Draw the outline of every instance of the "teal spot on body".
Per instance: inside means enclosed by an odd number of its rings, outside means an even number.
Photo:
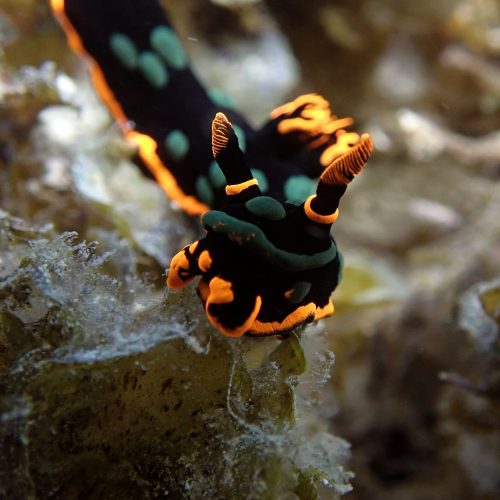
[[[134,43],[128,36],[120,33],[113,33],[109,40],[109,47],[113,54],[125,68],[132,70],[136,69],[138,61],[138,52]]]
[[[215,160],[213,160],[210,165],[208,171],[208,176],[212,185],[216,188],[220,188],[224,187],[227,183],[226,178],[222,170],[219,166]]]
[[[341,282],[343,278],[344,260],[343,255],[339,252],[337,250],[338,259],[339,263],[339,267],[337,279],[337,283],[339,283]]]
[[[179,130],[174,130],[169,133],[165,140],[165,146],[170,155],[176,160],[179,161],[183,159],[189,150],[189,140],[183,132]]]
[[[207,91],[209,97],[216,105],[227,108],[232,109],[235,107],[234,101],[226,94],[222,90],[214,88]]]
[[[286,214],[284,207],[276,199],[266,196],[258,196],[251,199],[245,203],[246,208],[254,215],[270,220],[276,221],[285,218]]]
[[[196,191],[199,199],[204,203],[209,206],[213,204],[214,199],[214,195],[213,190],[209,182],[207,176],[201,175],[196,179],[195,186]]]
[[[302,281],[297,281],[292,286],[291,293],[288,297],[288,301],[295,304],[300,302],[306,297],[310,290],[312,285],[310,282]]]
[[[254,168],[251,168],[251,172],[253,176],[258,182],[259,187],[261,191],[262,192],[266,192],[269,188],[269,184],[266,176],[262,170]]]
[[[233,129],[238,139],[238,143],[240,148],[244,153],[246,149],[246,137],[244,132],[242,128],[237,125],[233,125]]]
[[[285,199],[290,202],[297,205],[303,203],[308,197],[316,192],[316,182],[312,179],[303,175],[296,175],[288,178],[284,186],[284,191]]]
[[[159,56],[154,53],[149,51],[145,51],[138,55],[138,68],[149,83],[154,87],[159,89],[164,87],[168,84],[169,76],[168,71]]]
[[[157,26],[151,31],[150,38],[150,45],[167,63],[167,64],[175,69],[180,70],[186,68],[188,63],[184,49],[176,34],[171,29],[166,26]]]
[[[321,252],[309,255],[298,254],[286,251],[279,248],[269,241],[263,231],[255,225],[235,218],[221,211],[212,210],[204,214],[201,219],[203,225],[217,233],[224,234],[231,240],[246,248],[251,252],[266,261],[276,266],[285,270],[294,272],[319,268],[331,262],[336,257],[336,248],[332,241],[329,248]]]

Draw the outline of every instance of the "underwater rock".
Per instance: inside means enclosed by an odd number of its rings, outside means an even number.
[[[495,131],[480,137],[469,137],[449,131],[439,125],[429,118],[409,109],[401,109],[397,115],[402,130],[406,137],[410,155],[418,160],[434,158],[445,152],[452,154],[458,161],[470,164],[479,162],[492,163],[500,161],[500,132]]]
[[[447,66],[451,67],[464,72],[479,80],[483,85],[484,91],[489,91],[498,97],[500,94],[500,70],[497,64],[491,62],[486,58],[478,55],[458,45],[451,45],[444,50],[440,58],[442,63]]]
[[[498,341],[500,333],[500,280],[495,280],[490,282],[482,283],[475,285],[463,294],[459,303],[459,324],[469,335],[479,349],[486,352],[490,351]]]
[[[463,293],[458,304],[457,324],[461,331],[457,335],[466,347],[460,355],[461,363],[454,371],[444,371],[439,374],[441,381],[446,382],[439,408],[441,415],[440,425],[442,433],[452,444],[453,452],[468,478],[478,493],[486,498],[496,498],[500,489],[500,479],[498,473],[500,466],[500,431],[498,425],[500,417],[500,360],[499,356],[500,310],[500,279],[475,284]]]
[[[314,498],[318,489],[327,488],[331,499],[349,490],[350,474],[344,471],[340,463],[348,454],[348,444],[324,431],[305,437],[296,418],[296,408],[308,403],[294,394],[303,373],[328,371],[332,360],[327,354],[307,360],[296,333],[281,342],[227,339],[214,331],[202,315],[194,291],[164,296],[134,276],[107,276],[102,270],[108,255],[96,255],[95,246],[78,242],[76,232],[57,236],[48,228],[36,228],[2,213],[0,219],[1,238],[0,387],[1,438],[3,454],[0,464],[0,497],[70,498],[83,495],[90,498]]]
[[[424,69],[425,65],[417,49],[410,39],[402,37],[396,37],[390,41],[387,48],[380,58],[374,73],[374,86],[389,102],[402,103],[406,103],[411,102],[423,96],[428,90],[430,84],[429,78]],[[393,85],[396,80],[398,85]]]
[[[472,47],[482,50],[493,55],[500,53],[500,34],[499,30],[500,18],[500,8],[498,4],[495,0],[485,0],[479,4],[469,0],[460,0],[456,5],[451,14],[448,28],[452,34],[459,37]]]

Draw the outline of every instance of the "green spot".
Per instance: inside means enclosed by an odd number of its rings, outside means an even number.
[[[138,57],[138,68],[151,85],[156,88],[163,88],[167,85],[169,78],[168,72],[161,59],[155,54],[149,51],[144,51]]]
[[[109,42],[110,49],[114,55],[124,67],[130,70],[136,69],[138,62],[138,52],[132,40],[126,35],[119,33],[115,33],[111,35]]]
[[[220,89],[215,88],[208,90],[208,94],[211,100],[217,105],[226,108],[233,109],[235,106],[234,101],[226,94]]]
[[[206,176],[202,175],[196,179],[195,186],[196,191],[199,199],[204,203],[209,206],[213,204],[214,198],[214,194],[211,186]]]
[[[342,281],[343,277],[344,264],[344,260],[343,255],[339,252],[337,252],[338,259],[339,263],[339,267],[337,279],[337,283],[339,283]]]
[[[168,151],[173,158],[178,161],[182,160],[188,152],[189,148],[189,141],[186,135],[182,131],[178,130],[174,130],[169,133],[165,140],[165,146]]]
[[[232,217],[221,211],[212,210],[204,214],[201,219],[203,225],[217,233],[226,234],[229,239],[237,243],[262,259],[287,271],[299,271],[319,268],[325,265],[334,259],[336,255],[336,247],[332,241],[330,247],[324,251],[309,255],[298,254],[286,251],[279,248],[269,241],[262,230],[255,225]]]
[[[221,188],[225,186],[227,182],[226,178],[222,170],[219,166],[215,160],[213,160],[209,167],[208,176],[212,185],[217,188]]]
[[[298,175],[296,176],[292,176],[285,181],[284,190],[285,198],[290,202],[298,205],[304,202],[308,197],[316,192],[316,182],[312,179],[303,175]]]
[[[258,196],[246,202],[245,206],[253,215],[275,221],[285,218],[286,214],[284,207],[278,201],[273,198],[266,196]]]
[[[253,176],[258,182],[259,187],[261,191],[261,192],[265,192],[268,190],[269,186],[267,178],[263,171],[259,169],[253,168],[252,167],[251,172]]]
[[[289,302],[294,303],[298,303],[302,301],[306,297],[310,290],[312,285],[310,282],[302,281],[297,281],[292,286],[292,293],[288,298]]]
[[[151,31],[150,38],[150,45],[155,51],[163,57],[167,64],[178,70],[186,68],[187,64],[187,58],[184,50],[176,34],[171,29],[166,26],[157,26]]]
[[[246,137],[244,132],[242,128],[237,125],[233,125],[233,129],[238,139],[239,149],[240,147],[241,151],[245,152],[246,148]]]

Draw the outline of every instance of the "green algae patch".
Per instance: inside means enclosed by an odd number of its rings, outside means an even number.
[[[226,385],[230,366],[228,346],[221,343],[213,343],[210,354],[199,356],[182,340],[176,339],[132,356],[125,356],[94,363],[47,364],[30,387],[33,414],[37,414],[30,426],[31,455],[41,464],[32,473],[37,483],[59,492],[60,497],[70,496],[75,484],[79,484],[79,489],[95,491],[102,498],[120,494],[125,498],[132,498],[130,491],[144,491],[143,481],[150,480],[150,489],[155,484],[176,495],[182,495],[182,484],[199,473],[199,481],[204,470],[211,475],[217,474],[218,462],[213,460],[217,454],[222,461],[221,439],[229,430],[220,425],[221,411],[226,405],[226,394],[221,389]],[[82,479],[79,457],[90,460],[84,467],[86,474]],[[50,427],[56,430],[51,435],[43,431]],[[197,456],[199,448],[204,450],[203,456]],[[202,369],[203,377],[196,376],[197,371]],[[216,359],[218,367],[216,371],[212,368]],[[110,467],[111,463],[111,475],[115,480],[109,480]],[[211,489],[208,485],[205,491],[208,495]]]

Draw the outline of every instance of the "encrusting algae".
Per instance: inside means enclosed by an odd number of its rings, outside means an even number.
[[[137,280],[132,291],[120,281],[131,283],[132,276],[111,278],[102,272],[105,259],[97,255],[93,247],[77,241],[76,232],[56,236],[49,230],[28,225],[1,213],[2,307],[0,322],[1,361],[2,457],[0,471],[2,496],[69,498],[79,494],[99,498],[139,498],[149,497],[188,498],[214,497],[233,498],[277,498],[295,493],[301,498],[311,498],[320,483],[328,485],[333,496],[349,489],[349,477],[338,463],[349,452],[346,442],[322,433],[306,439],[295,416],[297,401],[294,388],[306,370],[306,359],[296,334],[281,342],[270,341],[263,351],[252,354],[255,344],[252,339],[237,341],[214,335],[208,322],[196,315],[197,300],[192,292],[168,296],[166,301]],[[328,374],[330,361],[326,355],[324,371]]]

